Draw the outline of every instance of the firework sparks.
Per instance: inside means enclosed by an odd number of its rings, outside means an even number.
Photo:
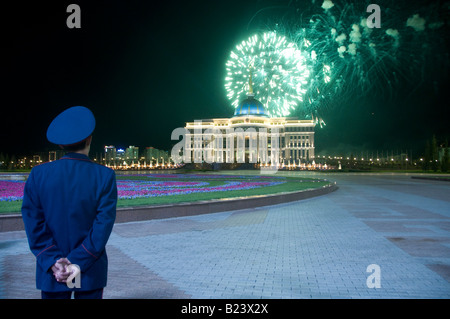
[[[318,77],[316,81],[310,81],[306,96],[312,105],[315,101],[322,104],[326,98],[337,99],[337,93],[342,93],[353,98],[362,95],[394,93],[398,83],[411,81],[420,82],[419,75],[423,76],[425,68],[432,63],[446,61],[449,55],[439,53],[439,48],[444,46],[446,30],[441,18],[448,14],[450,8],[436,4],[414,6],[408,2],[406,6],[397,2],[383,3],[380,28],[372,28],[368,25],[366,9],[371,2],[349,2],[325,0],[322,4],[317,3],[308,10],[294,10],[302,13],[303,17],[309,15],[308,19],[295,19],[303,23],[294,23],[286,28],[286,34],[295,34],[295,43],[303,43],[307,40],[310,44],[306,49],[314,54],[316,65],[312,73],[312,78]],[[433,59],[426,58],[432,53]]]
[[[369,25],[367,19],[369,15],[366,10],[371,1],[352,2],[333,0],[315,1],[308,5],[301,1],[290,1],[285,14],[289,13],[291,18],[284,18],[282,23],[276,22],[274,29],[278,35],[283,34],[290,38],[293,52],[299,52],[305,72],[301,78],[301,91],[287,99],[284,91],[274,89],[273,82],[259,82],[265,104],[274,116],[286,115],[295,111],[296,115],[315,119],[318,124],[324,124],[322,118],[327,110],[354,98],[383,95],[387,98],[394,96],[398,86],[404,83],[411,83],[411,91],[420,86],[430,70],[443,69],[448,68],[448,53],[441,49],[446,47],[448,39],[448,25],[444,21],[449,15],[449,6],[445,4],[433,3],[414,4],[391,1],[382,5],[381,28],[374,28]],[[230,99],[234,99],[233,106],[245,92],[246,76],[238,79],[230,76],[226,85]],[[248,66],[253,55],[240,50],[236,58],[243,62],[240,70],[243,75],[248,76]],[[277,96],[280,102],[282,99],[290,101],[290,107],[282,108],[275,104],[269,105],[267,101],[268,96]],[[250,48],[256,49],[251,41],[245,44]],[[264,85],[271,94],[263,91]]]
[[[291,42],[285,37],[279,35],[275,32],[268,32],[261,35],[255,35],[237,45],[235,50],[231,52],[230,57],[226,64],[227,73],[225,86],[227,95],[235,108],[243,100],[248,92],[249,77],[252,76],[253,88],[258,100],[265,105],[271,116],[287,116],[301,102],[306,91],[310,71],[306,64],[306,56],[295,43]]]

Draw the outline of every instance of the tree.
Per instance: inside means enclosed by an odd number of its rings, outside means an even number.
[[[431,158],[432,164],[431,162],[431,167],[435,173],[438,169],[438,148],[437,141],[435,135],[433,135],[431,143]]]
[[[16,163],[16,159],[15,155],[12,155],[10,159],[9,159],[7,164],[8,170],[13,170],[15,167]]]
[[[443,148],[443,152],[444,152],[441,164],[441,172],[448,172],[448,170],[450,166],[450,156],[449,152],[448,141],[446,141]]]
[[[2,153],[0,153],[0,170],[5,168],[5,163],[6,163],[4,154]]]
[[[431,148],[429,140],[427,140],[425,144],[424,160],[422,165],[422,169],[424,170],[428,170],[430,167],[431,157]]]

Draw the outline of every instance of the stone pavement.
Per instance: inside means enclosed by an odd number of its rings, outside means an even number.
[[[342,174],[325,176],[338,182],[339,189],[331,194],[295,202],[258,208],[185,217],[116,224],[107,246],[109,261],[108,285],[103,298],[210,298],[214,299],[265,298],[281,299],[316,298],[450,298],[450,182],[411,179],[409,175],[381,174]],[[24,231],[0,233],[0,298],[40,298],[40,293],[34,287],[35,257],[29,252]],[[376,277],[374,282],[380,283],[381,288],[368,288],[368,276]],[[380,273],[366,272],[370,264],[378,264]]]

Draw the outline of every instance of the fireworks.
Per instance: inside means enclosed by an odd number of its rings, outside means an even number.
[[[305,48],[310,54],[312,60],[311,79],[304,98],[310,105],[304,105],[303,109],[308,109],[312,113],[323,112],[325,107],[341,98],[352,99],[369,96],[382,95],[387,98],[394,95],[400,84],[409,83],[412,90],[425,79],[427,70],[439,68],[436,64],[441,63],[447,68],[448,56],[444,49],[448,36],[444,22],[449,13],[449,6],[425,2],[421,4],[397,1],[385,1],[381,3],[379,28],[371,26],[367,9],[370,5],[371,1],[338,1],[324,0],[321,5],[317,3],[307,8],[300,7],[300,2],[293,2],[289,10],[294,13],[291,23],[283,26],[286,32],[297,43],[309,43]]]
[[[245,97],[249,73],[253,69],[253,81],[257,88],[256,96],[268,109],[272,116],[285,116],[293,113],[306,118],[313,117],[318,124],[323,124],[322,116],[328,109],[353,101],[359,97],[382,96],[388,99],[394,96],[401,85],[406,82],[412,91],[438,70],[445,73],[448,66],[448,54],[445,49],[448,45],[448,19],[450,5],[433,2],[415,3],[411,2],[391,1],[380,3],[381,20],[377,29],[367,20],[370,15],[367,10],[370,1],[352,1],[325,0],[308,3],[301,1],[290,1],[283,13],[283,19],[275,21],[274,32],[266,33],[264,38],[253,37],[239,45],[226,65],[228,74],[226,80],[227,95],[234,107]],[[286,83],[299,83],[286,87]],[[273,57],[268,65],[268,56]],[[289,37],[289,41],[280,35]]]
[[[235,108],[243,100],[249,91],[249,77],[252,77],[253,90],[258,100],[265,105],[271,116],[287,116],[301,102],[306,91],[307,81],[309,77],[309,70],[306,65],[306,57],[296,44],[287,40],[285,36],[280,36],[275,32],[268,32],[261,35],[255,35],[238,45],[235,50],[231,52],[230,58],[226,64],[227,75],[225,87],[227,92],[227,96]]]

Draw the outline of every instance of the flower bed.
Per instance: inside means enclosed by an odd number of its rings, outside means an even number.
[[[119,196],[118,207],[124,207],[146,205],[171,204],[183,202],[239,197],[244,196],[266,195],[275,193],[296,191],[320,187],[330,183],[314,179],[290,177],[255,175],[229,175],[207,174],[122,174],[118,172],[117,176],[118,198]],[[24,189],[25,181],[7,180],[0,180],[0,213],[20,212]]]
[[[137,182],[129,181],[117,181],[118,191],[118,195],[120,199],[129,199],[176,195],[182,195],[194,193],[219,192],[240,190],[258,188],[256,187],[274,186],[283,182],[250,182],[228,181],[224,181],[223,186],[212,186],[207,182],[202,182],[198,183],[192,182],[151,182],[141,181]]]
[[[129,199],[176,195],[181,195],[193,193],[214,192],[223,192],[257,188],[278,185],[286,181],[267,181],[267,178],[262,178],[262,181],[256,181],[261,177],[257,176],[241,176],[190,174],[189,175],[181,174],[156,174],[154,175],[119,175],[117,181],[118,195],[119,199]],[[0,181],[0,201],[18,201],[23,199],[23,195],[25,183],[24,181]],[[212,184],[208,181],[186,181],[183,179],[205,179],[220,180],[223,185]],[[234,179],[246,179],[243,181],[237,181]],[[126,178],[132,178],[135,180],[130,180]],[[170,179],[168,182],[163,179]],[[180,179],[175,181],[171,179]]]
[[[0,180],[0,201],[18,201],[23,199],[23,195],[25,183],[24,181],[16,181]]]

